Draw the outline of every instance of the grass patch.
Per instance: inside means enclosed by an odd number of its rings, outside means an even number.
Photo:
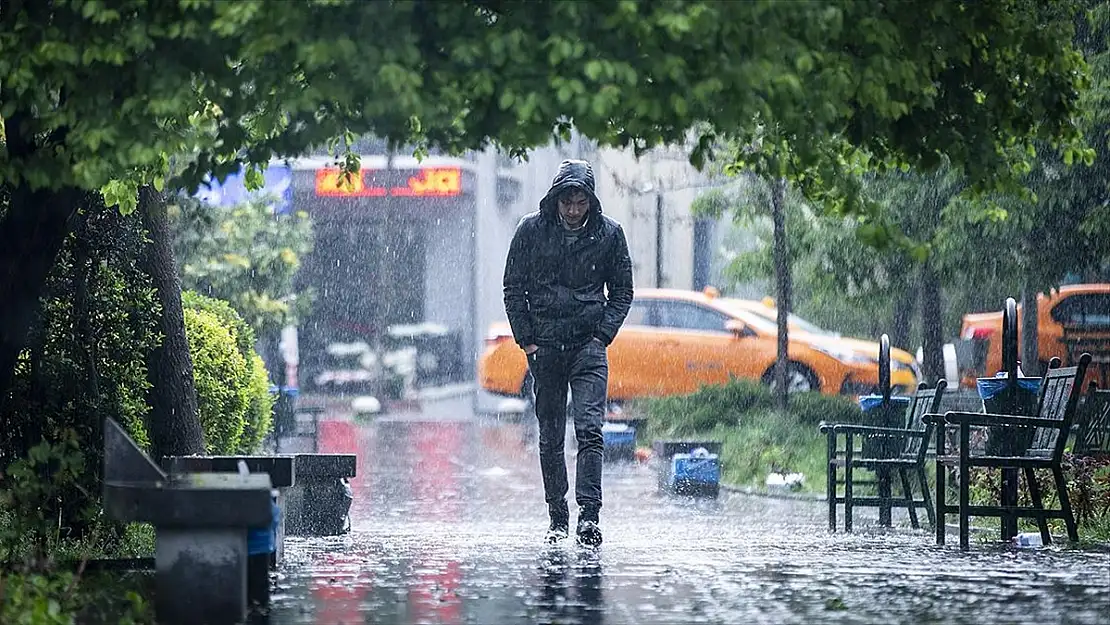
[[[861,423],[864,415],[856,403],[844,397],[805,393],[792,396],[789,410],[784,413],[775,409],[773,396],[767,387],[749,380],[734,380],[726,384],[706,386],[689,395],[645,400],[637,403],[633,409],[647,416],[647,426],[637,433],[641,444],[650,445],[652,440],[672,438],[703,438],[721,441],[722,479],[730,485],[762,487],[768,474],[774,472],[800,473],[805,476],[804,491],[824,493],[826,438],[817,431],[819,422]]]

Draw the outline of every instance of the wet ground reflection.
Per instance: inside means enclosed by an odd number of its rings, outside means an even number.
[[[719,502],[690,502],[657,496],[653,476],[645,466],[606,466],[603,520],[606,542],[598,552],[578,549],[571,544],[545,548],[539,540],[545,525],[537,463],[522,426],[471,420],[426,421],[397,419],[364,426],[336,423],[323,430],[322,450],[359,453],[360,476],[354,482],[353,531],[348,537],[291,540],[273,599],[272,623],[350,624],[355,623],[926,623],[1110,623],[1110,555],[1051,549],[1027,551],[980,545],[965,555],[955,547],[936,548],[928,532],[862,530],[851,536],[825,532],[824,504],[723,495]]]

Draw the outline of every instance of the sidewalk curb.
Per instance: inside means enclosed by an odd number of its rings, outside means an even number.
[[[775,492],[753,487],[748,487],[738,486],[721,483],[720,488],[727,492],[759,497],[775,499],[816,502],[827,502],[826,496],[818,493],[803,493]]]
[[[826,503],[826,496],[815,493],[778,493],[752,487],[743,487],[721,483],[720,488],[725,491],[732,493],[765,498]],[[971,524],[969,528],[972,534],[982,534],[997,531],[991,528]],[[946,532],[950,534],[959,532],[959,524],[946,523]]]

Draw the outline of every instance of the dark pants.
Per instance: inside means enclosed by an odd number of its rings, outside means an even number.
[[[584,346],[567,350],[543,346],[527,359],[534,381],[535,404],[539,427],[539,441],[540,461],[546,499],[552,519],[564,522],[568,520],[566,497],[568,486],[564,446],[567,416],[567,395],[569,387],[578,449],[575,496],[580,510],[579,518],[596,521],[602,502],[601,482],[603,455],[602,425],[606,409],[608,366],[605,346],[599,340],[593,340]]]

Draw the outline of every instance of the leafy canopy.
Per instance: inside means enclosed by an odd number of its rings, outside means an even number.
[[[642,149],[665,143],[684,143],[693,129],[702,134],[692,158],[699,165],[720,135],[760,149],[736,160],[769,172],[794,172],[812,195],[824,192],[838,202],[851,195],[838,185],[842,171],[861,164],[937,166],[945,156],[978,181],[1003,180],[1034,138],[1067,143],[1077,139],[1074,118],[1086,68],[1070,43],[1073,3],[1068,0],[923,0],[911,4],[870,0],[712,2],[705,0],[559,2],[307,0],[300,2],[181,0],[175,2],[76,0],[9,0],[0,19],[0,114],[38,142],[38,149],[0,153],[0,182],[25,181],[34,187],[104,188],[109,202],[130,202],[134,185],[173,175],[172,185],[194,188],[211,173],[221,178],[244,163],[257,165],[344,137],[371,133],[394,141],[458,151],[486,146],[492,139],[515,154],[575,127],[601,143]]]

